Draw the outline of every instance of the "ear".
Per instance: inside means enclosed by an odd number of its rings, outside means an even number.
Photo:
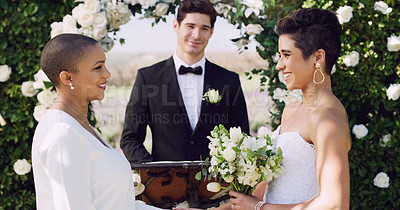
[[[210,39],[212,37],[214,29],[214,27],[212,27],[211,30],[210,35]]]
[[[323,49],[319,49],[314,53],[315,57],[315,62],[320,63],[322,66],[325,62],[325,51]]]
[[[67,71],[64,70],[59,73],[60,84],[65,84],[63,85],[69,86],[69,83],[73,82],[72,81],[71,73]]]
[[[179,23],[176,18],[175,20],[174,18],[173,24],[173,28],[176,33],[177,33],[177,32],[179,28]]]

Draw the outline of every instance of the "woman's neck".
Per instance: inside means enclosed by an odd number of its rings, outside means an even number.
[[[306,88],[302,89],[303,99],[303,104],[307,106],[312,106],[319,105],[323,103],[324,103],[326,97],[333,94],[331,87],[331,82],[330,77],[326,77],[323,83],[321,84],[316,84],[312,83],[307,86]]]
[[[53,104],[51,108],[60,109],[67,112],[69,114],[82,124],[89,124],[87,117],[88,107],[89,102],[84,102],[86,101],[79,100],[75,97],[70,95],[66,97],[62,94],[58,94],[56,101]]]

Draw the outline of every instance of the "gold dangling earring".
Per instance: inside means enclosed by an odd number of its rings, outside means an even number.
[[[322,71],[322,67],[320,63],[316,63],[315,66],[316,70],[314,72],[313,76],[313,80],[314,84],[322,84],[324,82],[325,78],[325,77]],[[319,71],[322,76],[322,81],[318,82],[316,80],[316,75],[317,71],[318,73]]]
[[[71,82],[68,84],[70,85],[70,89],[72,90],[76,89],[75,88]]]

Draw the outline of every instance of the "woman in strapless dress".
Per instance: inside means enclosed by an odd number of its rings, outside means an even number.
[[[350,135],[345,108],[332,92],[330,75],[332,67],[336,62],[340,52],[341,46],[340,40],[341,30],[336,14],[330,11],[312,8],[307,9],[300,9],[279,20],[276,26],[276,31],[279,37],[279,47],[280,59],[276,67],[278,71],[282,71],[288,90],[301,89],[303,96],[303,102],[286,105],[282,115],[281,125],[277,128],[272,137],[283,152],[283,162],[284,172],[281,176],[267,184],[262,182],[255,191],[253,197],[230,191],[231,198],[230,209],[280,209],[348,209],[350,196],[350,181],[348,155],[350,148]]]

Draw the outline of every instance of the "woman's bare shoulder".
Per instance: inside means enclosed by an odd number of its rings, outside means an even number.
[[[320,106],[313,109],[310,115],[308,123],[310,132],[310,136],[313,141],[322,141],[329,140],[342,141],[350,146],[350,133],[346,110],[340,102],[325,106]]]

